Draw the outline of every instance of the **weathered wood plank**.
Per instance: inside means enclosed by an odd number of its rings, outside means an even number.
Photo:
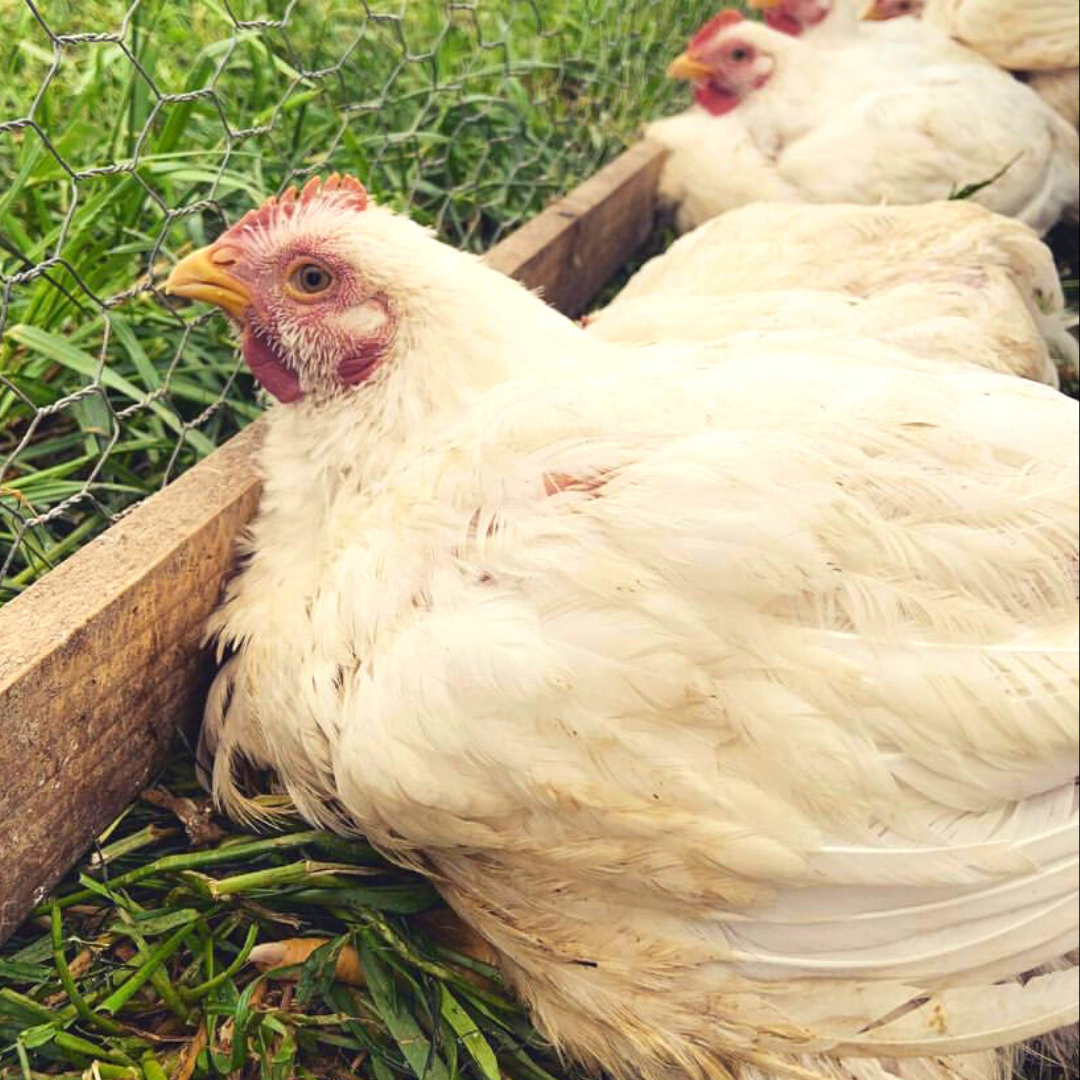
[[[176,726],[197,720],[210,669],[199,646],[203,624],[216,603],[231,564],[234,540],[256,508],[260,487],[253,459],[263,427],[258,421],[161,492],[151,498],[0,611],[0,942],[92,842],[94,836],[135,796],[162,761]],[[640,143],[490,251],[490,264],[542,292],[560,310],[577,315],[649,234],[655,215],[655,191],[663,156],[658,147]]]
[[[487,257],[490,264],[534,288],[541,289],[549,304],[574,317],[582,312],[653,230],[656,211],[656,189],[666,152],[657,144],[645,141],[635,145],[615,161],[491,250]]]
[[[0,874],[0,942],[11,932],[28,909],[68,868],[107,822],[134,796],[161,763],[176,725],[195,716],[205,687],[199,646],[203,622],[217,601],[235,537],[257,506],[259,486],[251,461],[262,427],[255,423],[0,610]]]

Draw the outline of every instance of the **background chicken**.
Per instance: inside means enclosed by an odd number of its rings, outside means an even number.
[[[758,158],[751,163],[750,184],[731,184],[733,176],[743,181],[742,164],[748,156],[741,148],[729,161],[721,147],[727,131],[712,130],[700,114],[654,123],[647,133],[673,151],[661,181],[661,194],[677,207],[679,227],[688,228],[735,205],[743,187],[753,185],[759,199],[777,201],[916,204],[941,199],[962,188],[997,179],[971,194],[976,201],[1046,231],[1065,213],[1075,213],[1080,199],[1077,133],[1031,91],[1004,73],[982,63],[892,63],[887,49],[875,50],[876,61],[868,63],[862,48],[821,47],[726,13],[701,30],[672,68],[672,75],[693,81],[698,106],[715,117],[737,117]]]
[[[653,350],[620,348],[587,335],[517,284],[366,200],[358,184],[335,179],[265,206],[173,269],[172,291],[222,304],[240,324],[247,363],[283,403],[271,413],[262,462],[266,481],[246,560],[211,628],[230,657],[216,680],[206,717],[218,798],[238,816],[254,812],[234,781],[238,756],[272,767],[309,819],[361,830],[395,857],[429,872],[454,908],[492,943],[539,1025],[560,1047],[621,1077],[775,1076],[997,1080],[1005,1047],[1077,1019],[1076,967],[1017,980],[1077,947],[1076,405],[1047,387],[966,366],[924,363],[872,340],[842,334],[801,345],[786,335]]]
[[[763,11],[766,24],[775,30],[803,38],[819,46],[855,47],[861,50],[867,64],[886,62],[907,65],[942,62],[989,63],[980,53],[961,45],[934,24],[915,19],[862,19],[864,5],[852,0],[748,0],[748,7]]]
[[[672,151],[660,181],[660,195],[674,210],[679,231],[687,231],[727,209],[762,200],[775,202],[800,200],[797,190],[780,176],[771,158],[756,142],[737,113],[717,115],[697,103],[678,115],[655,121],[646,127],[645,135]],[[741,14],[729,11],[721,13],[700,29],[691,41],[690,48],[697,42],[706,41],[723,27],[741,21]]]
[[[901,16],[916,15],[1006,69],[1023,74],[1041,96],[1075,127],[1080,119],[1080,8],[1074,0],[901,0],[873,0],[865,16],[872,20],[891,20]]]
[[[906,207],[754,205],[726,213],[700,227],[642,268],[607,309],[590,317],[589,331],[613,342],[644,343],[672,340],[711,341],[749,330],[851,330],[887,342],[919,357],[959,360],[1057,385],[1059,366],[1075,374],[1078,358],[1077,344],[1069,329],[1076,319],[1067,311],[1052,253],[1027,226],[964,200]]]

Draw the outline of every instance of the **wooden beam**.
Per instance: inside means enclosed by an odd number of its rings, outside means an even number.
[[[547,302],[571,317],[581,314],[632,254],[652,233],[656,215],[656,190],[666,151],[647,140],[638,144],[495,247],[486,255],[490,264],[531,287],[541,289]]]
[[[259,486],[252,461],[262,430],[257,422],[228,442],[0,610],[0,852],[0,942],[15,928],[25,913],[63,875],[107,823],[138,793],[163,760],[176,726],[196,716],[207,680],[199,642],[206,617],[216,604],[235,538],[258,506]]]
[[[211,668],[200,646],[202,627],[218,601],[236,538],[257,507],[260,486],[254,460],[264,425],[257,421],[0,610],[0,941],[4,940],[161,765],[177,726],[197,722]],[[652,230],[662,149],[642,142],[492,249],[487,258],[494,267],[541,291],[552,304],[572,316],[581,312]]]

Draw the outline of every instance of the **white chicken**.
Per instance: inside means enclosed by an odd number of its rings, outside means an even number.
[[[675,208],[680,231],[686,231],[724,208],[741,206],[756,201],[799,201],[799,193],[780,176],[771,157],[758,146],[737,113],[716,116],[698,104],[680,114],[651,123],[645,134],[676,152],[662,180],[661,193]],[[902,67],[943,59],[942,50],[949,51],[949,59],[978,59],[977,55],[953,43],[950,39],[915,20],[892,20],[876,23],[861,23],[853,5],[840,0],[790,0],[773,6],[766,15],[770,26],[788,33],[802,34],[819,45],[849,45],[858,37],[870,44],[863,62],[878,67],[883,61],[881,42],[886,42],[885,61]],[[741,21],[741,14],[726,10],[709,21],[695,36],[690,47],[726,26]]]
[[[851,334],[801,344],[784,334],[710,348],[628,349],[593,339],[521,286],[366,199],[358,183],[336,179],[270,203],[173,268],[170,291],[222,305],[240,324],[247,363],[282,403],[271,412],[261,461],[266,481],[243,567],[209,629],[229,656],[207,702],[217,799],[239,818],[258,813],[235,783],[241,756],[274,769],[297,806],[311,821],[362,831],[393,857],[428,872],[452,906],[492,944],[539,1026],[560,1048],[625,1080],[797,1077],[999,1080],[1004,1048],[1077,1020],[1077,969],[1062,958],[1077,946],[1077,404],[1044,386],[963,365],[933,365]]]
[[[1029,227],[964,200],[917,206],[820,206],[759,203],[723,214],[678,240],[667,252],[644,265],[606,309],[589,317],[589,331],[607,340],[635,344],[675,340],[715,341],[739,332],[784,329],[851,330],[889,343],[919,357],[958,360],[1058,385],[1058,367],[1075,374],[1080,358],[1054,260],[1050,251]]]
[[[872,21],[893,20],[901,16],[915,15],[1006,69],[1023,74],[1041,96],[1075,127],[1080,119],[1080,7],[1075,0],[873,0],[864,16]],[[908,19],[900,18],[898,24],[908,23]]]
[[[671,153],[660,180],[659,193],[662,200],[674,209],[676,224],[680,231],[688,231],[726,209],[758,201],[798,201],[798,192],[778,174],[772,160],[756,143],[737,114],[718,115],[696,102],[692,107],[677,115],[652,122],[645,130],[646,137],[666,147]],[[690,42],[691,49],[727,25],[741,21],[740,13],[724,11],[702,27]]]
[[[866,64],[862,49],[831,47],[827,50],[727,12],[701,30],[670,71],[693,82],[699,107],[717,118],[737,117],[742,123],[740,144],[729,165],[722,146],[731,126],[710,130],[703,116],[683,116],[651,125],[647,134],[672,150],[661,181],[661,195],[677,206],[679,227],[686,229],[735,205],[743,188],[757,193],[751,200],[827,203],[923,203],[949,197],[956,190],[995,179],[971,195],[978,203],[1022,220],[1043,232],[1080,204],[1077,133],[1032,91],[989,64],[971,63],[889,64]],[[747,168],[747,180],[733,187],[730,178]],[[749,165],[743,141],[757,154]]]

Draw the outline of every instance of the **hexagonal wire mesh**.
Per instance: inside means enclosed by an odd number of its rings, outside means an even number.
[[[664,79],[665,65],[689,31],[712,12],[715,0],[242,0],[20,0],[0,49],[0,603],[6,601],[259,413],[260,397],[240,365],[221,317],[172,309],[158,288],[176,256],[208,240],[253,203],[316,171],[347,170],[361,176],[374,196],[433,226],[450,242],[481,251],[612,156],[679,92]]]

